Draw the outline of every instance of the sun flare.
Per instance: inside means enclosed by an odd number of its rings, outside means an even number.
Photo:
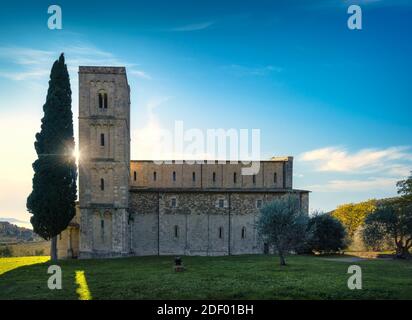
[[[73,152],[73,156],[76,160],[77,165],[79,163],[80,155],[80,151],[77,149],[76,148]]]

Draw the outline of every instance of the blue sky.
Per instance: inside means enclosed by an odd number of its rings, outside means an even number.
[[[30,218],[25,209],[25,199],[30,191],[32,174],[31,164],[35,158],[33,140],[40,123],[50,67],[60,52],[64,52],[71,75],[75,124],[77,131],[77,69],[79,65],[126,65],[132,93],[132,157],[136,159],[149,157],[151,144],[148,135],[158,128],[172,129],[176,120],[183,120],[186,128],[236,128],[261,129],[261,158],[268,158],[274,155],[291,155],[295,157],[294,187],[312,190],[310,209],[330,210],[342,203],[396,195],[395,182],[405,177],[412,168],[411,84],[412,50],[410,35],[412,28],[412,5],[406,0],[365,0],[361,1],[327,0],[273,1],[133,1],[59,1],[63,15],[63,30],[47,29],[47,1],[20,1],[16,4],[3,5],[0,20],[0,148],[2,152],[0,171],[0,217],[13,217],[26,221]],[[347,8],[352,3],[360,4],[363,14],[363,30],[353,32],[347,28]]]

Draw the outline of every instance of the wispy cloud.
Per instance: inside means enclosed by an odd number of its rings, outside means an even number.
[[[131,68],[128,72],[128,74],[134,76],[144,79],[150,80],[153,78],[145,72],[140,70],[132,69]]]
[[[341,147],[328,147],[312,150],[302,154],[297,158],[301,161],[310,162],[315,166],[315,171],[332,172],[361,173],[368,173],[372,172],[393,170],[393,172],[405,172],[408,167],[412,166],[412,154],[409,147],[401,146],[397,146],[383,149],[363,149],[351,154],[345,149]]]
[[[222,67],[225,70],[231,73],[236,76],[242,77],[245,76],[266,76],[272,73],[278,73],[282,71],[283,70],[281,67],[270,65],[253,67],[234,64],[231,65]]]
[[[396,183],[400,179],[396,178],[376,177],[370,177],[372,178],[363,179],[335,180],[331,180],[324,184],[309,185],[307,188],[312,191],[323,192],[341,192],[346,191],[355,192],[384,190],[393,189]]]
[[[215,24],[215,22],[213,21],[207,21],[205,22],[190,24],[172,28],[167,31],[178,32],[188,32],[204,30],[209,28]]]
[[[396,182],[408,176],[412,168],[412,155],[410,147],[400,146],[378,149],[362,149],[351,153],[344,148],[333,146],[313,150],[300,154],[297,159],[299,162],[311,165],[314,171],[326,173],[328,179],[323,183],[304,186],[310,190],[320,192],[360,192],[365,191],[372,192],[383,191],[391,193],[395,192],[395,186]]]
[[[24,47],[0,47],[0,61],[6,62],[0,70],[0,76],[12,80],[19,81],[40,79],[45,77],[49,74],[51,63],[58,57],[61,52],[65,52],[66,62],[70,73],[76,74],[79,65],[87,65],[96,66],[100,65],[115,66],[124,66],[128,68],[128,72],[131,76],[135,76],[144,79],[152,79],[147,72],[137,68],[136,64],[120,59],[110,52],[102,50],[90,44],[79,44],[64,47],[54,51],[50,50],[48,51]]]

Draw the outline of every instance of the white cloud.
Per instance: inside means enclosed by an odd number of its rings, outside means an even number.
[[[395,184],[400,179],[394,178],[377,177],[373,178],[368,178],[364,180],[353,179],[347,180],[331,180],[324,184],[319,184],[307,186],[308,189],[312,191],[323,192],[345,192],[343,191],[351,192],[374,191],[379,190],[383,190],[394,189]]]
[[[228,71],[236,76],[242,77],[243,76],[264,76],[268,75],[272,73],[278,73],[282,71],[283,70],[281,67],[269,65],[264,66],[252,67],[233,64],[229,66],[224,66],[223,69]]]
[[[215,24],[215,22],[213,21],[209,21],[205,22],[193,24],[192,24],[176,27],[169,30],[169,31],[178,32],[186,32],[203,30],[207,29]]]
[[[152,79],[150,75],[149,75],[145,72],[140,70],[130,69],[132,70],[128,70],[128,74],[134,76],[136,76],[140,78],[150,80]]]
[[[299,155],[298,160],[306,162],[311,162],[315,167],[315,171],[332,172],[356,173],[387,172],[391,169],[393,173],[407,172],[412,165],[412,155],[409,151],[410,147],[399,146],[383,149],[363,149],[351,154],[346,149],[339,147],[328,147],[312,150]]]
[[[297,157],[298,161],[310,163],[315,171],[328,174],[328,180],[324,183],[305,186],[309,190],[321,192],[352,192],[367,191],[371,192],[380,191],[385,191],[391,193],[395,192],[395,188],[396,182],[408,176],[412,168],[412,154],[410,151],[411,147],[400,146],[378,149],[373,149],[369,148],[350,153],[345,148],[333,146],[313,150],[303,153]],[[334,173],[340,175],[336,177],[330,176]],[[341,178],[344,174],[347,178]]]
[[[110,66],[123,66],[127,67],[130,74],[145,79],[152,79],[145,71],[135,69],[136,64],[128,62],[118,58],[111,53],[100,49],[92,45],[81,43],[82,44],[66,46],[57,50],[52,50],[48,51],[22,47],[0,47],[0,61],[6,61],[7,68],[3,67],[0,71],[0,76],[9,79],[17,81],[30,80],[34,81],[45,78],[49,75],[52,62],[57,59],[61,52],[65,53],[66,62],[69,72],[77,77],[78,66],[83,65],[97,66],[101,65]]]

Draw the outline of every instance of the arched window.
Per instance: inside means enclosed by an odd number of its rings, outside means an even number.
[[[107,109],[108,105],[108,97],[107,93],[102,91],[98,93],[98,98],[99,108],[102,109]]]
[[[235,185],[237,182],[237,176],[236,171],[233,175],[233,181]]]
[[[107,93],[104,93],[104,97],[103,102],[104,102],[103,106],[106,110],[108,107],[108,98]]]
[[[256,175],[253,175],[252,180],[253,180],[253,184],[256,184]]]
[[[100,188],[103,192],[105,187],[105,182],[103,178],[101,178],[100,181]]]
[[[153,180],[156,181],[157,179],[157,173],[155,170],[153,173]]]
[[[244,227],[242,227],[241,234],[241,238],[244,239],[246,238],[246,228]]]
[[[138,172],[134,171],[134,181],[138,180],[137,179],[137,173]]]
[[[223,227],[219,227],[219,238],[222,239],[223,237]]]
[[[101,133],[100,138],[100,144],[101,146],[105,146],[105,137],[104,133]]]
[[[214,171],[212,177],[214,184],[216,181],[216,174]]]
[[[177,200],[174,196],[172,199],[171,197],[171,206],[172,208],[176,208],[177,206]]]
[[[273,176],[273,179],[275,185],[277,182],[277,173],[275,172]]]
[[[99,108],[102,109],[103,107],[103,94],[101,93],[98,94],[98,98]]]
[[[176,181],[176,173],[174,170],[172,176],[173,181]]]
[[[196,173],[194,172],[192,172],[192,181],[195,182],[196,180]]]
[[[218,207],[220,208],[224,208],[224,199],[219,199],[218,202]]]
[[[176,224],[174,227],[174,237],[177,238],[179,237],[179,228]]]

